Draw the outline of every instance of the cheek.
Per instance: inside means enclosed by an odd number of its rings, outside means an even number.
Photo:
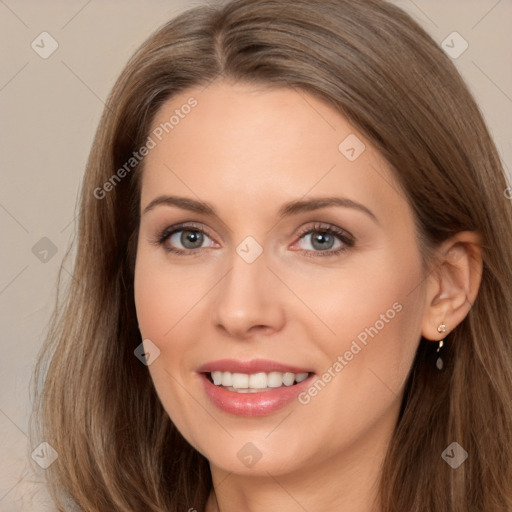
[[[191,366],[186,358],[191,346],[190,340],[195,337],[190,333],[187,314],[196,302],[201,291],[197,286],[186,286],[183,282],[183,274],[174,270],[159,257],[155,257],[155,253],[142,248],[138,253],[134,280],[136,313],[142,340],[150,340],[160,351],[159,355],[148,368],[158,396],[163,406],[180,432],[185,434],[190,443],[197,444],[188,418],[200,417],[203,412],[196,402],[190,399],[187,393],[183,393],[183,383],[189,378]],[[183,334],[188,331],[188,336]]]
[[[164,349],[165,341],[172,336],[172,332],[186,317],[193,305],[197,303],[204,291],[200,284],[202,280],[193,277],[168,264],[162,254],[142,248],[138,253],[134,280],[136,313],[142,337],[151,339],[160,349]]]
[[[411,251],[405,257],[390,251],[365,255],[356,255],[339,268],[327,271],[323,269],[315,274],[303,272],[293,273],[283,269],[285,281],[293,283],[294,291],[317,317],[317,324],[323,323],[324,331],[318,340],[326,340],[330,352],[338,350],[348,341],[358,338],[361,342],[394,330],[401,330],[410,323],[405,319],[414,320],[411,325],[416,324],[420,308],[419,286],[415,291],[415,283],[420,284],[422,277],[419,255]]]
[[[308,294],[308,303],[313,311],[318,311],[324,325],[329,328],[330,335],[324,327],[322,336],[319,331],[316,338],[321,341],[325,369],[345,377],[338,382],[359,397],[365,394],[371,401],[374,388],[387,387],[396,393],[400,392],[410,369],[421,334],[423,288],[419,285],[423,277],[419,252],[410,250],[401,254],[392,251],[368,258],[359,258],[344,271],[334,273],[322,289],[318,287]],[[307,291],[305,286],[297,291],[304,295]]]
[[[398,273],[395,265],[391,259],[374,271],[368,266],[365,273],[345,275],[336,282],[331,281],[330,286],[338,289],[337,293],[319,295],[315,305],[322,314],[322,318],[335,334],[316,336],[323,355],[322,373],[318,376],[320,382],[311,386],[301,398],[301,402],[315,419],[315,424],[335,425],[344,434],[343,438],[332,439],[330,444],[339,448],[339,444],[355,442],[358,437],[374,428],[385,418],[392,423],[398,411],[402,392],[414,358],[421,332],[422,301],[420,288],[411,292],[414,282],[419,282],[421,272],[419,264],[403,265]]]
[[[156,345],[161,345],[161,340],[165,334],[172,326],[172,315],[170,314],[174,309],[173,301],[169,302],[169,296],[165,292],[165,283],[161,278],[157,279],[157,276],[144,270],[136,271],[135,284],[135,303],[139,328],[143,339],[150,338]]]

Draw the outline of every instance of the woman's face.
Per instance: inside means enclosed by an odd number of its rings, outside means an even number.
[[[389,168],[372,146],[350,123],[327,104],[301,91],[216,82],[205,89],[195,88],[172,98],[159,111],[152,126],[142,179],[140,228],[135,275],[135,298],[139,326],[150,360],[149,370],[162,405],[185,438],[217,468],[236,473],[278,475],[307,469],[327,470],[337,463],[351,464],[383,453],[397,418],[403,389],[421,334],[425,302],[421,256],[416,239],[413,215]]]

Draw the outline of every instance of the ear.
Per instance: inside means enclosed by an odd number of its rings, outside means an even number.
[[[466,317],[476,298],[480,284],[483,267],[482,261],[481,238],[476,232],[463,231],[457,234],[440,245],[436,252],[436,263],[434,269],[429,275],[427,279],[425,308],[422,326],[422,334],[424,338],[435,341],[442,340]],[[446,324],[446,332],[437,332],[440,324]]]

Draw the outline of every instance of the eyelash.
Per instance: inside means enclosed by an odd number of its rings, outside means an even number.
[[[333,250],[319,251],[303,250],[311,257],[326,257],[339,255],[351,248],[355,245],[355,239],[350,233],[342,229],[332,225],[316,223],[314,226],[305,228],[299,232],[298,236],[300,240],[307,235],[319,232],[335,237],[342,242],[343,246]],[[178,249],[165,245],[166,241],[173,235],[181,231],[190,231],[203,234],[212,239],[206,231],[194,224],[186,223],[166,228],[158,234],[156,239],[150,243],[164,247],[165,252],[186,256],[196,256],[203,252],[206,248],[190,249],[186,250]]]

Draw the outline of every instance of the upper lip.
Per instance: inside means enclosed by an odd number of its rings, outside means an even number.
[[[252,374],[262,372],[268,373],[272,371],[286,373],[284,372],[299,373],[310,373],[311,370],[298,367],[270,360],[260,359],[255,359],[247,361],[243,361],[232,359],[224,359],[220,360],[212,361],[200,366],[197,371],[201,373],[204,373],[216,371],[225,371],[233,373],[237,373]]]

